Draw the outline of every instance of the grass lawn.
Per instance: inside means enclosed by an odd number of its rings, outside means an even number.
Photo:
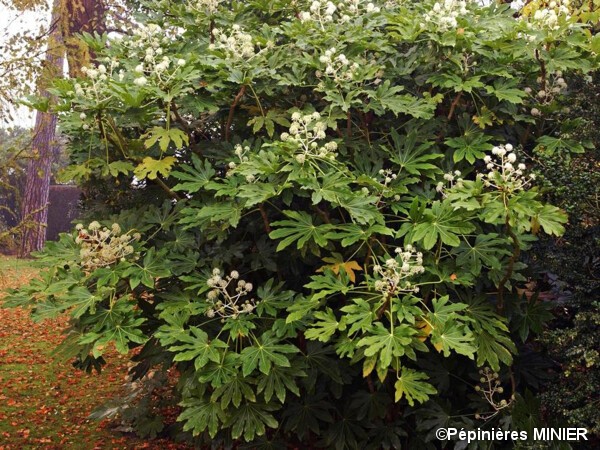
[[[31,321],[28,311],[23,309],[0,309],[0,450],[45,449],[93,450],[100,449],[162,449],[183,447],[168,442],[154,441],[146,442],[111,431],[111,422],[94,422],[87,418],[93,409],[122,392],[126,374],[127,357],[115,353],[107,356],[108,363],[100,375],[83,373],[72,368],[69,362],[54,360],[51,353],[61,340],[61,331],[66,325],[65,318],[37,323]],[[36,276],[38,269],[32,268],[29,261],[0,256],[0,289],[17,286]]]

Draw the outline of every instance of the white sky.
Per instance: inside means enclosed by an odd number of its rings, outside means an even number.
[[[46,24],[49,19],[50,11],[49,7],[45,12],[40,10],[21,12],[0,4],[0,61],[7,57],[6,51],[3,47],[6,40],[17,33],[23,32],[34,33],[38,31],[41,24]],[[17,112],[15,119],[14,125],[29,127],[33,126],[34,117],[34,113],[25,107],[21,107]],[[48,0],[48,4],[52,1]]]

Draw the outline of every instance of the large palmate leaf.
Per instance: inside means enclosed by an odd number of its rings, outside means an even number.
[[[345,327],[344,319],[338,320],[333,313],[332,309],[327,307],[326,311],[318,311],[314,313],[314,317],[316,320],[313,326],[306,331],[305,334],[306,338],[323,342],[328,342],[337,330],[343,331]]]
[[[392,229],[383,225],[375,224],[367,227],[361,226],[355,223],[348,223],[336,225],[334,231],[330,231],[326,236],[331,240],[340,240],[341,247],[347,247],[360,241],[365,241],[374,234],[379,234],[389,236],[393,236],[394,233]]]
[[[415,402],[423,403],[428,400],[430,395],[436,395],[437,391],[429,382],[423,381],[428,379],[427,375],[409,368],[403,367],[400,375],[395,383],[395,401],[398,402],[404,397],[411,406],[414,406]]]
[[[231,427],[231,436],[235,439],[240,438],[242,435],[246,441],[252,441],[255,437],[264,435],[266,431],[266,427],[273,428],[277,428],[278,422],[271,413],[275,407],[257,403],[244,402],[239,408],[236,408],[226,422],[225,426]]]
[[[469,129],[462,136],[445,140],[445,144],[454,149],[453,158],[454,162],[458,162],[466,159],[470,164],[474,164],[476,160],[483,159],[487,152],[491,150],[493,146],[488,142],[493,138],[478,131],[474,131]]]
[[[306,372],[295,368],[273,365],[266,376],[260,378],[257,387],[257,393],[262,393],[266,402],[270,402],[274,395],[283,405],[285,402],[288,391],[300,397],[300,391],[295,379],[301,377],[306,377]]]
[[[561,236],[565,230],[564,225],[567,221],[567,216],[563,211],[556,207],[551,205],[543,205],[534,215],[531,220],[531,229],[535,235],[541,227],[545,233],[557,236]]]
[[[112,343],[119,352],[126,355],[130,350],[130,344],[142,344],[146,342],[148,338],[141,329],[146,320],[144,317],[137,317],[133,312],[133,306],[130,302],[125,308],[121,308],[121,313],[117,307],[112,310],[104,310],[99,313],[97,317],[104,323],[104,327],[98,332],[88,332],[81,337],[78,342],[81,344],[93,344],[92,350],[92,354],[96,359],[103,355],[108,345]],[[123,314],[123,309],[127,310],[127,313]]]
[[[483,266],[494,269],[499,269],[501,266],[500,258],[503,256],[509,256],[513,253],[508,249],[508,241],[504,238],[500,238],[498,234],[494,233],[488,234],[478,234],[473,245],[467,240],[463,240],[458,248],[453,251],[457,256],[456,262],[461,269],[470,271],[475,276],[479,275]]]
[[[477,364],[480,366],[487,364],[495,371],[500,370],[500,361],[508,366],[512,363],[512,356],[517,350],[512,340],[507,335],[493,334],[483,330],[474,332],[475,341],[477,344]]]
[[[198,207],[187,207],[182,210],[182,217],[179,222],[186,229],[191,229],[195,227],[199,227],[203,229],[207,228],[211,225],[221,223],[226,223],[235,228],[239,223],[242,212],[242,206],[236,202],[225,201],[225,202],[216,203]]]
[[[495,96],[499,101],[507,101],[514,104],[522,104],[524,99],[528,95],[524,90],[519,89],[517,80],[511,80],[503,78],[494,82],[493,86],[488,85],[486,88],[487,92]]]
[[[366,196],[348,195],[340,198],[339,202],[340,206],[346,210],[350,215],[353,221],[359,224],[368,225],[378,223],[384,223],[384,218],[377,208],[378,198],[373,196]]]
[[[184,142],[187,146],[189,143],[189,136],[182,130],[175,128],[166,129],[158,126],[152,128],[146,133],[145,138],[144,145],[146,148],[150,148],[158,142],[161,152],[165,152],[172,141],[177,149],[182,149]]]
[[[449,357],[452,350],[457,353],[468,357],[474,360],[474,354],[477,349],[472,333],[466,326],[455,323],[446,323],[441,327],[435,327],[431,333],[431,341],[438,352],[442,352],[445,357]]]
[[[399,175],[402,179],[408,175],[413,176],[420,176],[424,175],[432,178],[441,173],[441,170],[434,162],[443,158],[443,154],[435,152],[432,142],[418,142],[418,130],[412,130],[406,135],[402,136],[396,130],[392,130],[390,135],[393,143],[393,149],[387,151],[391,154],[391,161],[399,166]]]
[[[386,328],[380,322],[376,322],[366,335],[356,343],[358,347],[365,347],[364,352],[365,356],[371,356],[378,355],[379,363],[379,367],[386,368],[390,366],[394,357],[402,357],[406,352],[406,348],[411,345],[414,335],[417,334],[417,330],[407,325],[402,325],[396,326],[391,329]]]
[[[181,403],[184,409],[178,417],[178,421],[185,422],[183,426],[183,431],[192,431],[194,437],[207,430],[211,437],[215,437],[219,429],[220,424],[224,421],[227,416],[226,412],[221,407],[220,402],[212,400],[208,401],[202,398],[191,397],[185,400]]]
[[[223,349],[229,348],[227,344],[219,339],[209,339],[208,334],[204,331],[194,326],[189,328],[188,333],[179,336],[180,345],[169,345],[169,350],[175,354],[174,361],[194,361],[194,366],[198,371],[205,366],[211,361],[216,363],[220,363],[222,358]]]
[[[455,247],[460,246],[460,235],[469,233],[474,230],[474,225],[455,211],[449,203],[436,201],[432,205],[430,209],[425,210],[424,214],[423,221],[415,226],[412,238],[414,242],[421,241],[424,249],[430,250],[440,239],[442,243]]]
[[[274,221],[271,225],[277,228],[268,235],[273,239],[282,239],[277,246],[277,251],[281,251],[290,245],[295,242],[298,250],[311,241],[322,247],[327,246],[327,233],[332,230],[332,226],[328,224],[315,225],[313,222],[313,217],[305,212],[301,211],[298,212],[287,210],[283,213],[291,220]]]
[[[171,176],[181,181],[183,181],[173,187],[173,191],[185,191],[190,193],[194,193],[200,190],[215,176],[216,172],[210,163],[207,159],[202,159],[194,153],[192,156],[192,165],[181,165],[179,170],[171,173]]]
[[[142,180],[146,178],[151,180],[156,179],[160,174],[164,177],[168,177],[171,171],[173,166],[176,162],[175,158],[171,156],[167,156],[158,160],[151,157],[145,157],[142,162],[138,164],[134,170],[134,173],[137,179]]]
[[[145,255],[141,265],[135,264],[126,269],[123,275],[129,278],[129,282],[132,289],[136,288],[140,283],[147,287],[152,288],[154,287],[156,279],[169,276],[171,272],[169,269],[169,261],[165,258],[166,250],[163,250],[156,252],[154,248],[150,248]]]
[[[469,306],[467,304],[458,302],[457,303],[451,302],[449,296],[448,295],[438,298],[434,298],[432,301],[433,310],[428,315],[428,321],[437,327],[445,325],[448,321],[459,317],[458,312],[463,311]]]
[[[336,172],[320,179],[310,178],[302,181],[303,184],[302,189],[312,191],[311,198],[313,204],[317,204],[324,200],[335,205],[339,205],[341,196],[352,195],[352,190],[350,187],[350,183],[352,180],[347,177],[347,175],[341,172]]]
[[[299,350],[294,345],[286,344],[281,344],[279,340],[274,334],[267,332],[262,335],[253,345],[247,347],[241,352],[242,372],[246,377],[257,368],[264,374],[268,374],[272,366],[286,367],[290,367],[290,362],[288,358],[285,354],[295,353]]]
[[[219,400],[224,411],[230,404],[237,408],[239,407],[243,398],[245,401],[256,402],[256,396],[254,392],[254,389],[248,381],[248,380],[239,375],[223,384],[213,391],[211,397],[211,401]]]

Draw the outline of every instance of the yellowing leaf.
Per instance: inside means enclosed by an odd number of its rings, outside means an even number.
[[[177,149],[181,149],[184,143],[189,145],[189,137],[186,133],[179,129],[175,128],[166,129],[158,126],[151,128],[144,136],[145,138],[144,145],[146,148],[150,148],[158,142],[161,152],[165,152],[168,148],[169,144],[173,142]]]
[[[417,321],[415,325],[419,331],[419,335],[416,337],[422,342],[424,342],[431,333],[433,329],[430,323],[426,321]],[[440,351],[437,347],[435,348],[439,351]]]
[[[377,361],[377,357],[378,356],[374,355],[373,356],[367,357],[364,359],[363,364],[363,377],[366,377],[371,374],[373,370],[375,367]]]
[[[502,121],[497,119],[496,115],[485,106],[481,108],[479,116],[475,115],[472,120],[475,124],[479,126],[479,128],[484,129],[488,126],[493,125],[494,121],[499,122],[497,123],[502,123]]]
[[[343,268],[348,276],[348,277],[352,283],[356,283],[356,276],[354,271],[362,271],[362,268],[355,260],[343,262],[343,256],[335,252],[333,257],[329,257],[323,258],[323,261],[329,263],[317,269],[317,272],[323,272],[327,268],[331,269],[338,276],[341,268]]]
[[[159,173],[160,174],[167,178],[176,160],[173,156],[169,156],[159,160],[157,160],[151,157],[147,157],[135,168],[134,173],[136,177],[140,180],[147,178],[150,179],[156,179]]]

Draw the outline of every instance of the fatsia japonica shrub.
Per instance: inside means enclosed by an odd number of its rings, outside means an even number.
[[[420,2],[232,1],[140,1],[139,27],[123,37],[85,37],[98,57],[83,79],[57,81],[55,88],[63,133],[68,137],[72,164],[63,176],[81,181],[101,180],[106,189],[130,190],[145,201],[110,217],[90,218],[39,255],[50,270],[11,297],[11,304],[33,304],[37,319],[67,313],[72,317],[63,350],[85,367],[98,366],[107,347],[114,344],[121,353],[137,347],[135,375],[141,378],[151,368],[176,368],[181,427],[201,442],[298,445],[304,448],[396,448],[436,442],[433,430],[441,426],[520,428],[520,420],[531,424],[522,395],[536,377],[526,362],[514,363],[530,333],[539,332],[548,315],[516,294],[526,266],[519,259],[539,233],[561,235],[568,217],[558,208],[540,200],[530,159],[532,148],[568,153],[583,149],[576,136],[562,137],[546,118],[569,93],[569,74],[595,69],[598,43],[557,4],[540,15],[518,19],[508,6],[481,6],[471,1]]]

